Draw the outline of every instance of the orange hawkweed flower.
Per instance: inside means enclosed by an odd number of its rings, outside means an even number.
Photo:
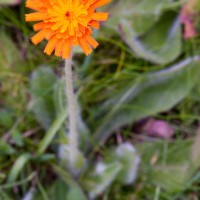
[[[93,31],[92,28],[99,29],[99,21],[106,21],[108,17],[108,13],[102,12],[96,12],[96,9],[110,2],[112,0],[27,0],[26,7],[34,10],[37,12],[26,14],[25,19],[29,22],[36,21],[40,21],[33,26],[34,30],[39,32],[31,38],[32,42],[36,45],[45,39],[49,41],[48,42],[44,50],[47,55],[51,55],[55,49],[55,55],[63,58],[64,59],[68,59],[70,56],[72,47],[79,44],[87,56],[93,51],[91,47],[95,48],[99,45],[91,36]]]

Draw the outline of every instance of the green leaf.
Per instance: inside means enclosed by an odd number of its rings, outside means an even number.
[[[35,178],[36,173],[34,172],[32,173],[25,178],[26,179],[22,179],[19,181],[15,182],[11,182],[4,184],[1,185],[1,189],[10,189],[14,187],[23,185],[27,183],[32,180],[33,180],[34,176]]]
[[[131,25],[131,27],[133,27],[137,34],[140,35],[144,33],[151,28],[154,23],[158,20],[159,16],[160,15],[155,15],[152,11],[151,13],[143,12],[139,11],[141,10],[136,9],[139,4],[142,1],[136,0],[128,0],[124,1],[119,1],[114,3],[109,10],[110,17],[108,21],[105,25],[109,28],[110,28],[118,32],[118,28],[121,21],[122,20],[129,21]],[[148,11],[148,9],[145,10]]]
[[[72,177],[70,173],[66,170],[57,165],[52,165],[54,169],[59,175],[64,182],[60,182],[59,185],[64,189],[60,190],[64,196],[64,192],[66,194],[64,199],[68,200],[72,200],[77,199],[83,200],[87,199],[81,188],[80,188],[78,184]],[[67,188],[68,186],[69,190],[66,195]],[[61,197],[59,198],[63,200],[63,196],[59,196]],[[65,192],[64,190],[65,187]],[[53,199],[55,199],[54,197]],[[56,197],[57,199],[57,196]]]
[[[77,183],[69,172],[65,169],[64,169],[61,167],[57,165],[52,164],[52,166],[55,171],[66,184],[67,185],[71,187],[75,186],[74,185],[78,187]]]
[[[82,152],[80,151],[77,152],[74,165],[73,168],[70,166],[69,153],[69,148],[70,148],[68,144],[60,144],[59,147],[59,153],[58,155],[60,160],[60,164],[64,167],[62,168],[70,169],[70,172],[73,174],[80,174],[80,173],[84,168],[86,165],[87,161]]]
[[[39,182],[38,186],[40,187],[40,193],[43,193],[35,199],[39,200],[47,200],[45,199],[52,200],[77,200],[87,200],[87,199],[81,188],[76,184],[69,185],[64,182],[63,180],[59,179],[55,181],[54,182],[52,186],[45,189]]]
[[[65,89],[66,91],[66,83],[64,77],[62,78],[57,80],[57,81],[53,89],[54,90],[53,92],[53,96],[55,104],[55,109],[57,114],[59,114],[59,113],[64,111],[65,109],[67,112],[67,107],[66,94]]]
[[[15,144],[20,147],[22,147],[24,144],[23,138],[21,133],[18,129],[14,129],[11,133],[12,139],[13,139]]]
[[[7,33],[3,32],[5,31],[0,31],[0,61],[1,71],[3,68],[3,72],[10,70],[10,68],[14,66],[19,64],[20,58],[19,50],[17,48],[14,43],[10,38]]]
[[[167,141],[162,141],[152,143],[150,142],[146,142],[142,144],[138,144],[136,147],[138,150],[142,158],[141,160],[144,165],[148,167],[147,164],[151,162],[152,156],[156,160],[156,164],[161,165],[165,164],[172,165],[184,165],[185,161],[191,160],[190,159],[190,150],[192,145],[192,141],[178,139],[173,142]]]
[[[63,197],[66,197],[67,193],[67,185],[61,180],[57,180],[57,182],[56,180],[50,190],[50,194],[52,198],[50,199],[63,200]]]
[[[80,187],[73,185],[75,186],[70,187],[69,191],[68,191],[66,200],[76,200],[74,199],[81,200],[87,200],[86,196],[85,195]]]
[[[170,109],[183,99],[189,92],[193,87],[199,78],[200,70],[199,63],[200,57],[193,57],[187,59],[164,70],[159,71],[154,73],[150,73],[139,77],[131,82],[128,82],[125,87],[120,90],[118,95],[116,95],[107,100],[103,106],[98,110],[99,116],[105,116],[100,125],[96,130],[94,136],[94,141],[100,141],[102,142],[110,136],[113,131],[126,124],[130,124],[137,120],[150,116],[157,114],[157,113],[166,111]]]
[[[148,33],[140,37],[136,33],[130,22],[125,20],[121,21],[120,26],[120,32],[122,38],[131,49],[137,56],[145,59],[154,63],[161,64],[168,64],[174,60],[180,55],[181,51],[182,42],[181,31],[181,27],[179,18],[177,18],[175,13],[170,12],[166,12],[162,17],[151,29]]]
[[[193,163],[196,169],[200,167],[200,128],[198,128],[196,136],[194,140],[194,144],[192,145],[191,152],[191,156],[190,156]]]
[[[145,174],[148,179],[147,181],[153,184],[153,187],[157,186],[163,189],[168,193],[176,193],[186,189],[193,175],[197,169],[191,159],[190,152],[192,144],[192,141],[188,140],[181,140],[179,141],[177,140],[173,142],[167,141],[163,141],[152,143],[145,143],[138,145],[138,149],[140,153],[142,160],[141,164],[142,174]]]
[[[12,112],[11,112],[6,109],[0,109],[0,125],[3,127],[10,128],[12,126],[13,122],[13,116]]]
[[[123,143],[116,148],[114,153],[112,156],[114,161],[119,161],[122,167],[122,168],[118,174],[116,179],[122,183],[125,184],[132,184],[135,180],[137,175],[139,163],[140,163],[140,158],[136,150],[131,143]],[[108,157],[109,159],[109,156]]]
[[[23,169],[26,163],[31,159],[31,155],[29,153],[25,153],[21,155],[20,155],[15,162],[10,171],[7,182],[10,183],[16,181],[17,178],[19,174]]]
[[[100,162],[96,164],[96,166],[94,171],[89,171],[89,173],[87,173],[82,183],[83,187],[88,191],[90,198],[94,198],[104,191],[108,187],[109,187],[114,180],[121,169],[122,165],[118,162],[116,162],[108,164]]]
[[[67,112],[62,112],[62,114],[61,112],[53,122],[49,129],[42,140],[40,141],[39,146],[37,152],[40,155],[42,155],[50,144],[54,138],[59,129],[61,128],[63,124],[67,117]]]
[[[133,28],[137,36],[143,35],[145,33],[154,25],[165,11],[175,9],[173,8],[179,7],[185,2],[181,1],[183,0],[174,2],[167,0],[151,0],[151,3],[149,3],[149,0],[127,0],[125,1],[118,1],[111,4],[109,11],[110,17],[107,23],[106,24],[107,27],[116,30],[114,31],[118,31],[119,24],[122,24],[122,21],[128,21],[130,25],[131,28]]]
[[[149,177],[152,181],[155,184],[160,187],[164,189],[168,192],[171,193],[175,193],[180,191],[184,189],[187,185],[188,178],[187,174],[188,168],[187,164],[185,165],[171,165],[154,167],[154,169]]]
[[[0,188],[0,199],[7,200],[14,200],[5,192],[3,192],[5,191]]]
[[[32,75],[30,92],[32,96],[32,105],[31,109],[35,115],[37,120],[38,120],[45,129],[49,128],[55,116],[55,107],[53,97],[53,90],[55,83],[56,85],[57,78],[52,70],[48,67],[43,66],[35,70]]]
[[[138,1],[138,3],[135,7],[134,9],[139,13],[145,13],[143,14],[151,13],[159,15],[161,13],[162,13],[167,10],[170,9],[170,10],[181,6],[183,3],[184,5],[184,0],[180,0],[175,2],[168,0],[161,0],[163,1],[157,0],[151,0],[151,4],[149,1],[150,0],[140,0],[142,1]]]
[[[3,140],[1,138],[0,143],[0,153],[1,157],[3,155],[10,155],[16,152],[15,149],[8,144]]]

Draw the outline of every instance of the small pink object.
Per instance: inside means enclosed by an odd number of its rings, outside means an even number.
[[[186,4],[182,9],[180,16],[181,23],[184,25],[184,29],[183,36],[185,39],[189,39],[195,37],[197,34],[197,32],[195,28],[194,21],[195,17],[195,13],[189,9],[188,8]]]
[[[185,39],[189,39],[194,37],[198,34],[197,33],[192,23],[185,23],[184,36]]]
[[[147,121],[147,122],[144,126],[142,130],[149,136],[159,137],[161,138],[168,139],[172,137],[174,133],[174,130],[170,124],[163,120],[157,120],[152,118]]]

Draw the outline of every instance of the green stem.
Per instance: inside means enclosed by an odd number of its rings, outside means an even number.
[[[69,60],[65,60],[65,69],[66,87],[67,105],[68,110],[69,124],[69,157],[70,167],[73,169],[77,160],[78,154],[78,136],[76,120],[76,99],[73,88],[73,82],[72,63],[72,55]]]

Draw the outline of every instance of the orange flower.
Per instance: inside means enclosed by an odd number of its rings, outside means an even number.
[[[92,52],[91,47],[95,48],[99,45],[91,36],[92,32],[92,28],[99,29],[99,21],[106,21],[108,17],[108,13],[102,12],[96,12],[96,9],[110,2],[112,0],[27,0],[26,7],[31,8],[37,12],[25,15],[26,21],[30,22],[35,21],[42,21],[37,23],[33,26],[34,30],[39,32],[31,38],[33,43],[36,45],[46,38],[48,42],[44,50],[47,55],[51,55],[55,49],[55,55],[63,58],[64,59],[69,59],[72,47],[79,44],[87,56]]]

